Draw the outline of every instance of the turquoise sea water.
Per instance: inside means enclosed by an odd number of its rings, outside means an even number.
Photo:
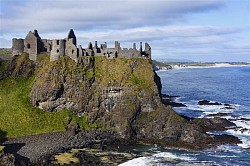
[[[238,165],[246,166],[250,166],[250,69],[249,65],[244,67],[232,67],[210,68],[205,68],[185,69],[162,71],[157,72],[161,79],[163,87],[162,92],[169,95],[180,96],[175,99],[184,103],[189,107],[183,108],[175,108],[176,112],[191,117],[206,117],[209,115],[219,113],[228,113],[227,116],[222,117],[234,122],[238,128],[230,129],[222,133],[230,134],[236,136],[242,140],[242,143],[238,145],[223,145],[202,151],[203,152],[195,153],[189,152],[182,150],[174,150],[151,146],[137,147],[132,147],[133,151],[144,151],[148,155],[141,155],[144,156],[129,161],[120,165],[179,165],[225,165],[234,166]],[[196,103],[203,99],[232,105],[233,109],[226,109],[222,106],[200,106]],[[169,158],[177,162],[168,162]]]

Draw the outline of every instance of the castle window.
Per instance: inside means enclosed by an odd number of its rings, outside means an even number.
[[[59,40],[57,40],[57,45],[59,45]]]
[[[74,52],[74,50],[72,50],[72,55]]]
[[[59,50],[57,48],[57,53],[59,53]]]
[[[27,44],[27,48],[30,49],[30,44]]]

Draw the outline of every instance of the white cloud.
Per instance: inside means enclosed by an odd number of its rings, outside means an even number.
[[[1,31],[5,32],[9,32],[13,31],[17,32],[21,32],[36,28],[43,31],[60,31],[71,28],[80,30],[99,29],[105,30],[106,29],[124,29],[134,27],[157,25],[165,25],[171,23],[185,20],[187,13],[192,13],[210,10],[220,7],[224,4],[220,0],[198,1],[166,1],[162,0],[158,1],[139,0],[135,1],[129,0],[122,0],[118,1],[112,0],[105,1],[101,0],[95,1],[83,1],[77,0],[73,1],[59,0],[54,1],[46,0],[38,0],[34,1],[29,0],[15,6],[9,7],[9,10],[4,12],[1,18],[2,24]]]

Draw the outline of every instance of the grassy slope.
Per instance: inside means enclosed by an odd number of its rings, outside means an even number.
[[[154,85],[153,79],[154,77],[151,65],[149,65],[149,61],[146,59],[140,59],[136,58],[128,59],[123,58],[111,59],[107,59],[103,57],[96,57],[95,62],[96,69],[95,74],[95,76],[98,82],[101,86],[118,86],[116,85],[127,87],[132,87],[138,89],[136,90],[147,89],[149,92]],[[134,66],[132,71],[131,67],[129,66]]]
[[[1,133],[7,132],[7,137],[12,137],[40,133],[65,130],[66,126],[65,127],[64,121],[71,117],[73,118],[72,122],[78,122],[82,127],[89,128],[95,128],[99,126],[96,124],[87,124],[85,116],[85,118],[74,116],[72,112],[65,110],[56,113],[46,112],[32,106],[29,101],[29,95],[31,90],[32,84],[35,78],[34,77],[27,79],[21,77],[15,78],[10,77],[0,81],[0,130],[5,132],[0,132],[0,138],[6,137]],[[40,63],[44,65],[49,58],[43,57]],[[21,57],[17,61],[25,58]]]
[[[64,130],[65,128],[63,121],[65,119],[71,114],[66,111],[64,111],[57,113],[51,113],[45,112],[32,106],[29,101],[29,94],[31,86],[33,79],[31,78],[27,80],[20,78],[16,79],[12,78],[5,79],[7,80],[0,81],[0,112],[1,118],[0,129],[7,132],[7,137],[11,137],[29,134],[40,133],[44,132],[53,131]]]

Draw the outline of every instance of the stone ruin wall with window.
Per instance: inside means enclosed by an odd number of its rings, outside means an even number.
[[[68,56],[72,59],[77,62],[79,56],[105,56],[110,59],[113,58],[146,58],[151,59],[151,48],[149,44],[145,42],[145,50],[142,49],[142,42],[140,42],[140,46],[138,50],[136,47],[136,43],[133,43],[133,48],[121,48],[119,41],[115,41],[115,48],[108,48],[106,42],[98,46],[97,41],[95,41],[94,45],[90,42],[87,48],[82,48],[82,46],[77,44],[77,40],[73,30],[71,29],[68,34],[67,38],[63,39],[56,39],[52,40],[48,39],[42,39],[39,35],[37,29],[32,32],[30,31],[27,35],[25,39],[20,39],[12,38],[12,55],[20,55],[24,52],[28,54],[30,59],[35,61],[38,54],[42,53],[46,53],[50,54],[50,60],[53,61],[57,60],[60,56]]]

